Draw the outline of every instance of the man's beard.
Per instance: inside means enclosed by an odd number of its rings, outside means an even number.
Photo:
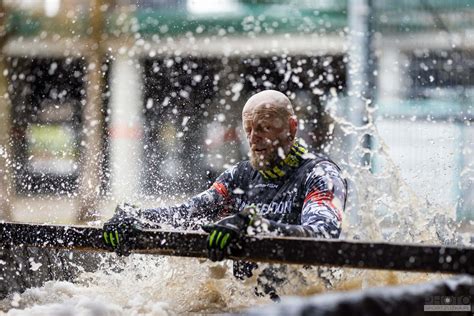
[[[276,147],[272,147],[274,146],[269,147],[262,153],[250,149],[250,162],[253,168],[257,170],[262,171],[270,168],[275,166],[278,162],[286,157],[292,144],[290,143],[284,143],[281,139]]]
[[[260,153],[250,150],[250,162],[253,168],[257,170],[263,170],[267,169],[275,164],[278,160],[278,150],[273,148],[268,150],[264,155]]]

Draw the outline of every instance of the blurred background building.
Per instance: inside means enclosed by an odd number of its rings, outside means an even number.
[[[336,112],[356,125],[368,123],[373,112],[376,128],[404,179],[418,195],[434,204],[450,205],[457,220],[474,220],[473,101],[474,97],[474,8],[470,0],[365,1],[201,0],[4,0],[1,9],[1,54],[0,157],[0,205],[5,219],[65,222],[93,219],[96,211],[110,214],[115,203],[125,201],[154,205],[174,198],[178,200],[205,189],[224,168],[246,157],[246,141],[240,127],[240,110],[249,96],[264,89],[278,89],[293,99],[300,122],[300,135],[310,147],[330,153],[335,159],[344,161],[349,138],[337,136],[328,108],[336,103]],[[385,166],[374,155],[360,158],[375,173]],[[364,146],[372,149],[377,141],[373,136],[364,139]]]

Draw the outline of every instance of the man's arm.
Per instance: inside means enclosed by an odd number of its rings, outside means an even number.
[[[190,227],[195,228],[200,227],[200,224],[216,219],[220,213],[228,213],[233,206],[232,198],[229,192],[236,166],[235,166],[221,174],[209,189],[191,198],[186,202],[182,204],[174,206],[153,208],[140,210],[139,216],[144,219],[156,223],[166,223],[176,227],[186,228]]]
[[[307,178],[305,184],[305,198],[301,215],[301,225],[290,225],[268,220],[269,231],[276,231],[284,236],[305,237],[338,238],[341,230],[342,217],[342,213],[345,207],[345,203],[347,191],[346,183],[335,165],[329,162],[322,162],[317,164]]]
[[[169,206],[154,208],[140,210],[139,216],[144,219],[156,223],[162,223],[169,224],[175,227],[187,228],[191,225],[193,227],[199,224],[200,221],[215,218],[218,212],[225,207],[225,201],[216,191],[213,186],[207,190],[195,196],[194,196],[184,203],[173,206]]]
[[[232,199],[228,189],[232,184],[235,167],[221,174],[211,188],[193,197],[187,202],[176,206],[147,209],[140,209],[126,204],[118,206],[113,217],[104,223],[103,232],[103,237],[104,243],[120,255],[129,255],[135,238],[139,234],[141,229],[152,228],[157,228],[161,225],[155,225],[164,223],[184,229],[200,227],[201,221],[215,218],[221,210],[232,207]]]

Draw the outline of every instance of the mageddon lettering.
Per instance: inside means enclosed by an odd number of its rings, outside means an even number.
[[[250,203],[247,201],[245,201],[240,198],[236,198],[236,204],[238,208],[239,211],[243,210],[244,207],[250,204],[254,204],[261,213],[263,215],[271,213],[274,214],[287,214],[291,212],[292,207],[293,203],[293,199],[290,199],[285,201],[277,202],[271,202],[270,204],[260,203]]]

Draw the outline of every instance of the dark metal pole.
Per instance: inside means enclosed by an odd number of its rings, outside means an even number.
[[[427,272],[459,273],[474,274],[474,248],[468,247],[453,247],[430,245],[408,244],[399,244],[383,242],[363,242],[340,240],[286,237],[260,236],[256,237],[244,237],[239,243],[241,247],[237,247],[228,258],[230,259],[289,264],[323,265],[367,269],[376,269]],[[13,223],[0,223],[0,244],[7,247],[20,245],[35,247],[92,251],[112,251],[103,243],[103,230],[99,228],[80,226],[40,225]],[[143,230],[133,239],[131,251],[137,253],[191,257],[207,258],[207,238],[208,234],[192,231]]]

